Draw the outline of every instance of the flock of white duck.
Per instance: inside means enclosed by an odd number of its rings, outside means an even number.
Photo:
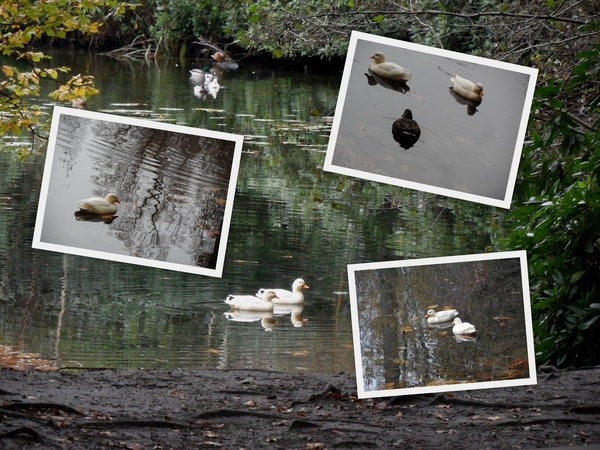
[[[379,51],[369,57],[374,60],[369,64],[369,74],[366,74],[370,84],[380,84],[385,87],[402,92],[409,91],[406,82],[412,78],[411,72],[405,68],[395,63],[386,61],[385,55]],[[457,75],[450,78],[452,84],[451,91],[452,95],[459,103],[467,105],[467,115],[473,115],[476,111],[476,107],[482,102],[483,92],[483,85]],[[418,123],[414,120],[411,109],[406,109],[402,117],[395,121],[392,128],[394,139],[405,149],[412,147],[419,139],[421,132]]]
[[[310,288],[303,279],[299,278],[293,282],[291,291],[285,289],[275,288],[266,289],[262,288],[254,295],[229,295],[225,301],[231,308],[237,310],[260,311],[273,311],[276,304],[281,305],[298,305],[304,303],[304,296],[302,290]]]
[[[274,319],[274,315],[290,315],[290,320],[294,327],[302,327],[307,320],[303,318],[301,314],[303,310],[304,299],[303,290],[310,288],[303,279],[299,278],[294,281],[291,291],[279,288],[262,288],[254,295],[229,295],[224,302],[230,306],[230,310],[225,313],[225,317],[230,320],[246,322],[252,322],[260,319],[262,327],[267,331],[271,331],[273,327],[278,321]]]
[[[190,81],[193,85],[193,89],[195,97],[203,98],[208,94],[215,98],[216,98],[220,88],[217,72],[207,66],[202,69],[190,69]],[[239,65],[223,52],[217,51],[210,57],[214,60],[213,65],[220,73],[224,70],[236,70]]]
[[[217,75],[214,71],[210,70],[207,66],[202,69],[190,69],[190,81],[193,85],[194,95],[200,97],[209,94],[215,99],[220,88]]]
[[[425,317],[427,320],[428,324],[435,326],[440,325],[447,325],[448,327],[452,325],[452,331],[458,341],[474,340],[477,333],[475,326],[467,322],[463,322],[460,318],[456,317],[459,315],[458,311],[454,309],[440,311],[436,312],[434,309],[429,309]]]

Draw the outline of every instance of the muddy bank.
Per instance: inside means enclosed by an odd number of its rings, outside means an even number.
[[[109,449],[178,449],[211,448],[233,449],[388,448],[422,449],[441,448],[479,449],[546,448],[600,444],[600,367],[570,371],[541,373],[536,386],[480,390],[433,395],[422,395],[379,399],[357,400],[354,375],[296,374],[251,370],[90,370],[71,372],[0,369],[0,449]]]

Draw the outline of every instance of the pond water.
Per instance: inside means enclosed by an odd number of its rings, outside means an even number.
[[[61,114],[58,123],[52,165],[40,235],[40,242],[67,247],[89,254],[90,250],[111,255],[121,255],[144,261],[173,263],[192,272],[189,266],[215,269],[217,260],[235,148],[235,141],[184,133],[181,126],[179,132],[162,130],[92,118]],[[111,217],[85,213],[77,207],[80,200],[104,196],[110,192],[119,198],[118,211]]]
[[[419,184],[422,189],[442,189],[494,200],[505,200],[509,175],[516,147],[517,134],[521,120],[529,75],[362,40],[358,40],[352,66],[332,165],[363,171],[370,175],[382,176]],[[394,62],[408,69],[413,74],[404,89],[392,89],[379,83],[372,85],[367,76],[371,55],[382,50],[388,62]],[[462,104],[452,95],[450,78],[458,74],[475,82],[483,82],[485,96],[474,114],[468,115],[468,105]],[[421,130],[420,141],[405,151],[393,138],[392,123],[403,115],[404,109],[410,109]]]
[[[526,330],[520,263],[518,258],[503,259],[401,268],[356,271],[355,275],[364,387],[365,392],[439,385],[512,380],[529,376]],[[455,309],[463,322],[473,324],[478,332],[473,336],[454,335],[450,321],[430,325],[424,316],[429,309],[440,311]]]
[[[63,52],[54,54],[56,65],[68,65],[74,73],[94,73],[101,94],[89,99],[87,109],[247,135],[241,162],[222,279],[32,249],[31,244],[44,162],[42,155],[33,155],[23,164],[8,152],[0,152],[0,343],[23,354],[35,354],[52,366],[79,365],[90,367],[230,368],[243,367],[289,371],[354,372],[354,362],[346,264],[351,263],[475,253],[494,245],[501,213],[494,208],[330,173],[321,170],[342,74],[303,73],[260,65],[242,65],[237,71],[220,73],[221,88],[216,96],[195,97],[187,70],[205,66],[208,61],[121,62],[105,56]],[[284,311],[276,317],[230,317],[223,302],[228,294],[252,294],[262,287],[289,287],[300,276],[310,285],[302,312]],[[54,103],[43,96],[38,101],[50,112]],[[149,190],[152,178],[139,181],[142,188]],[[72,220],[72,211],[68,211],[64,220]],[[6,141],[3,146],[8,148],[15,143]]]

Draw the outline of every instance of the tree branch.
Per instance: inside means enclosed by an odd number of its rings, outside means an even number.
[[[341,12],[327,12],[315,14],[315,17],[335,16],[337,17],[359,15],[408,15],[412,16],[429,15],[440,15],[449,16],[467,19],[476,19],[482,17],[512,17],[522,19],[533,19],[543,21],[556,21],[576,24],[581,25],[588,23],[588,21],[572,18],[546,14],[538,15],[534,14],[516,13],[497,11],[470,13],[459,13],[446,11],[430,10],[416,11],[406,10],[392,11],[386,10],[376,11],[356,11],[340,13]]]

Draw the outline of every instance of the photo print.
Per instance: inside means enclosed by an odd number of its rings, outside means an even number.
[[[457,391],[536,384],[536,374],[526,255],[524,251],[516,251],[462,256],[348,265],[358,398],[363,398]]]
[[[55,106],[33,239],[34,248],[217,277],[222,276],[227,241],[244,136]]]
[[[536,69],[353,31],[351,38],[324,166],[328,171],[504,208],[510,207],[520,157],[537,76]]]

